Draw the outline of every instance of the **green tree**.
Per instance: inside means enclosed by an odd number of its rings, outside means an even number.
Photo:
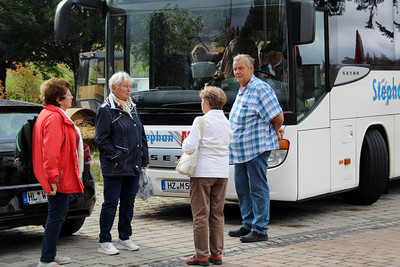
[[[163,49],[165,54],[178,53],[185,53],[189,54],[198,41],[193,37],[197,37],[202,28],[202,17],[192,18],[188,10],[180,9],[176,6],[172,8],[167,3],[167,6],[161,10],[154,13],[151,26],[155,32],[167,32],[170,34],[163,34],[163,40],[161,49]]]
[[[7,0],[0,0],[0,78],[5,88],[6,72],[6,68],[13,68],[13,62],[20,63],[31,62],[38,66],[43,73],[55,71],[58,64],[65,64],[74,74],[75,82],[77,77],[77,71],[79,64],[79,53],[98,50],[104,48],[104,21],[99,10],[76,7],[72,10],[69,31],[68,42],[64,44],[56,43],[54,39],[54,16],[58,0],[37,0],[33,1],[15,0],[11,1]]]
[[[132,30],[131,34],[133,37],[131,45],[132,60],[131,64],[137,69],[138,64],[144,69],[149,70],[149,62],[152,60],[160,60],[169,54],[190,54],[194,46],[200,42],[198,36],[202,29],[202,17],[192,17],[189,11],[184,9],[180,9],[176,6],[172,7],[168,4],[163,8],[154,12],[149,20],[149,14],[136,14],[130,17],[130,24],[135,26]],[[152,59],[149,58],[152,54]]]

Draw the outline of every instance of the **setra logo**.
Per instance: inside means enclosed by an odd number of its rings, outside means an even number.
[[[390,101],[393,100],[400,100],[400,82],[396,84],[395,79],[393,76],[391,83],[383,79],[381,81],[377,81],[375,78],[372,83],[374,93],[373,100],[374,101],[386,101],[385,105],[387,105],[388,106]]]

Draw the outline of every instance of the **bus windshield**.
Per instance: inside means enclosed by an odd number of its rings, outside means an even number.
[[[275,91],[283,109],[288,110],[287,39],[286,10],[284,1],[266,1],[222,0],[204,1],[187,0],[183,1],[151,1],[151,5],[143,1],[117,1],[122,4],[110,4],[116,29],[121,18],[125,19],[125,49],[129,51],[129,60],[130,72],[134,82],[132,97],[137,104],[145,124],[191,124],[194,117],[201,114],[199,91],[212,80],[212,76],[217,69],[224,73],[224,79],[219,85],[227,95],[226,113],[228,113],[235,99],[239,86],[233,75],[232,66],[232,57],[239,53],[250,54],[254,59],[255,75],[270,84]]]

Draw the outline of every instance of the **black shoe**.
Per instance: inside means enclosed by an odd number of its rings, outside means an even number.
[[[244,236],[250,233],[251,231],[246,229],[243,227],[242,227],[238,230],[232,230],[228,232],[228,235],[232,237],[239,237]]]
[[[246,235],[241,237],[240,240],[241,241],[244,243],[255,242],[264,241],[268,241],[268,234],[261,234],[254,231],[250,231],[252,232]]]

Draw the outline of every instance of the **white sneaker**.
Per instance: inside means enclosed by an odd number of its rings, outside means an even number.
[[[59,265],[59,264],[55,262],[45,263],[47,264],[39,262],[37,266],[38,267],[51,267],[55,265],[58,265],[62,267],[62,266],[66,266],[64,265]]]
[[[71,258],[70,257],[66,257],[56,256],[55,258],[55,262],[60,265],[69,263],[71,262]]]
[[[122,241],[124,240],[119,239],[117,245],[118,248],[121,249],[125,249],[131,251],[135,251],[139,250],[139,246],[138,246],[131,241],[130,239],[126,240]]]
[[[99,243],[99,245],[98,252],[103,253],[109,255],[114,255],[119,253],[119,250],[110,242],[102,242],[104,243]]]

